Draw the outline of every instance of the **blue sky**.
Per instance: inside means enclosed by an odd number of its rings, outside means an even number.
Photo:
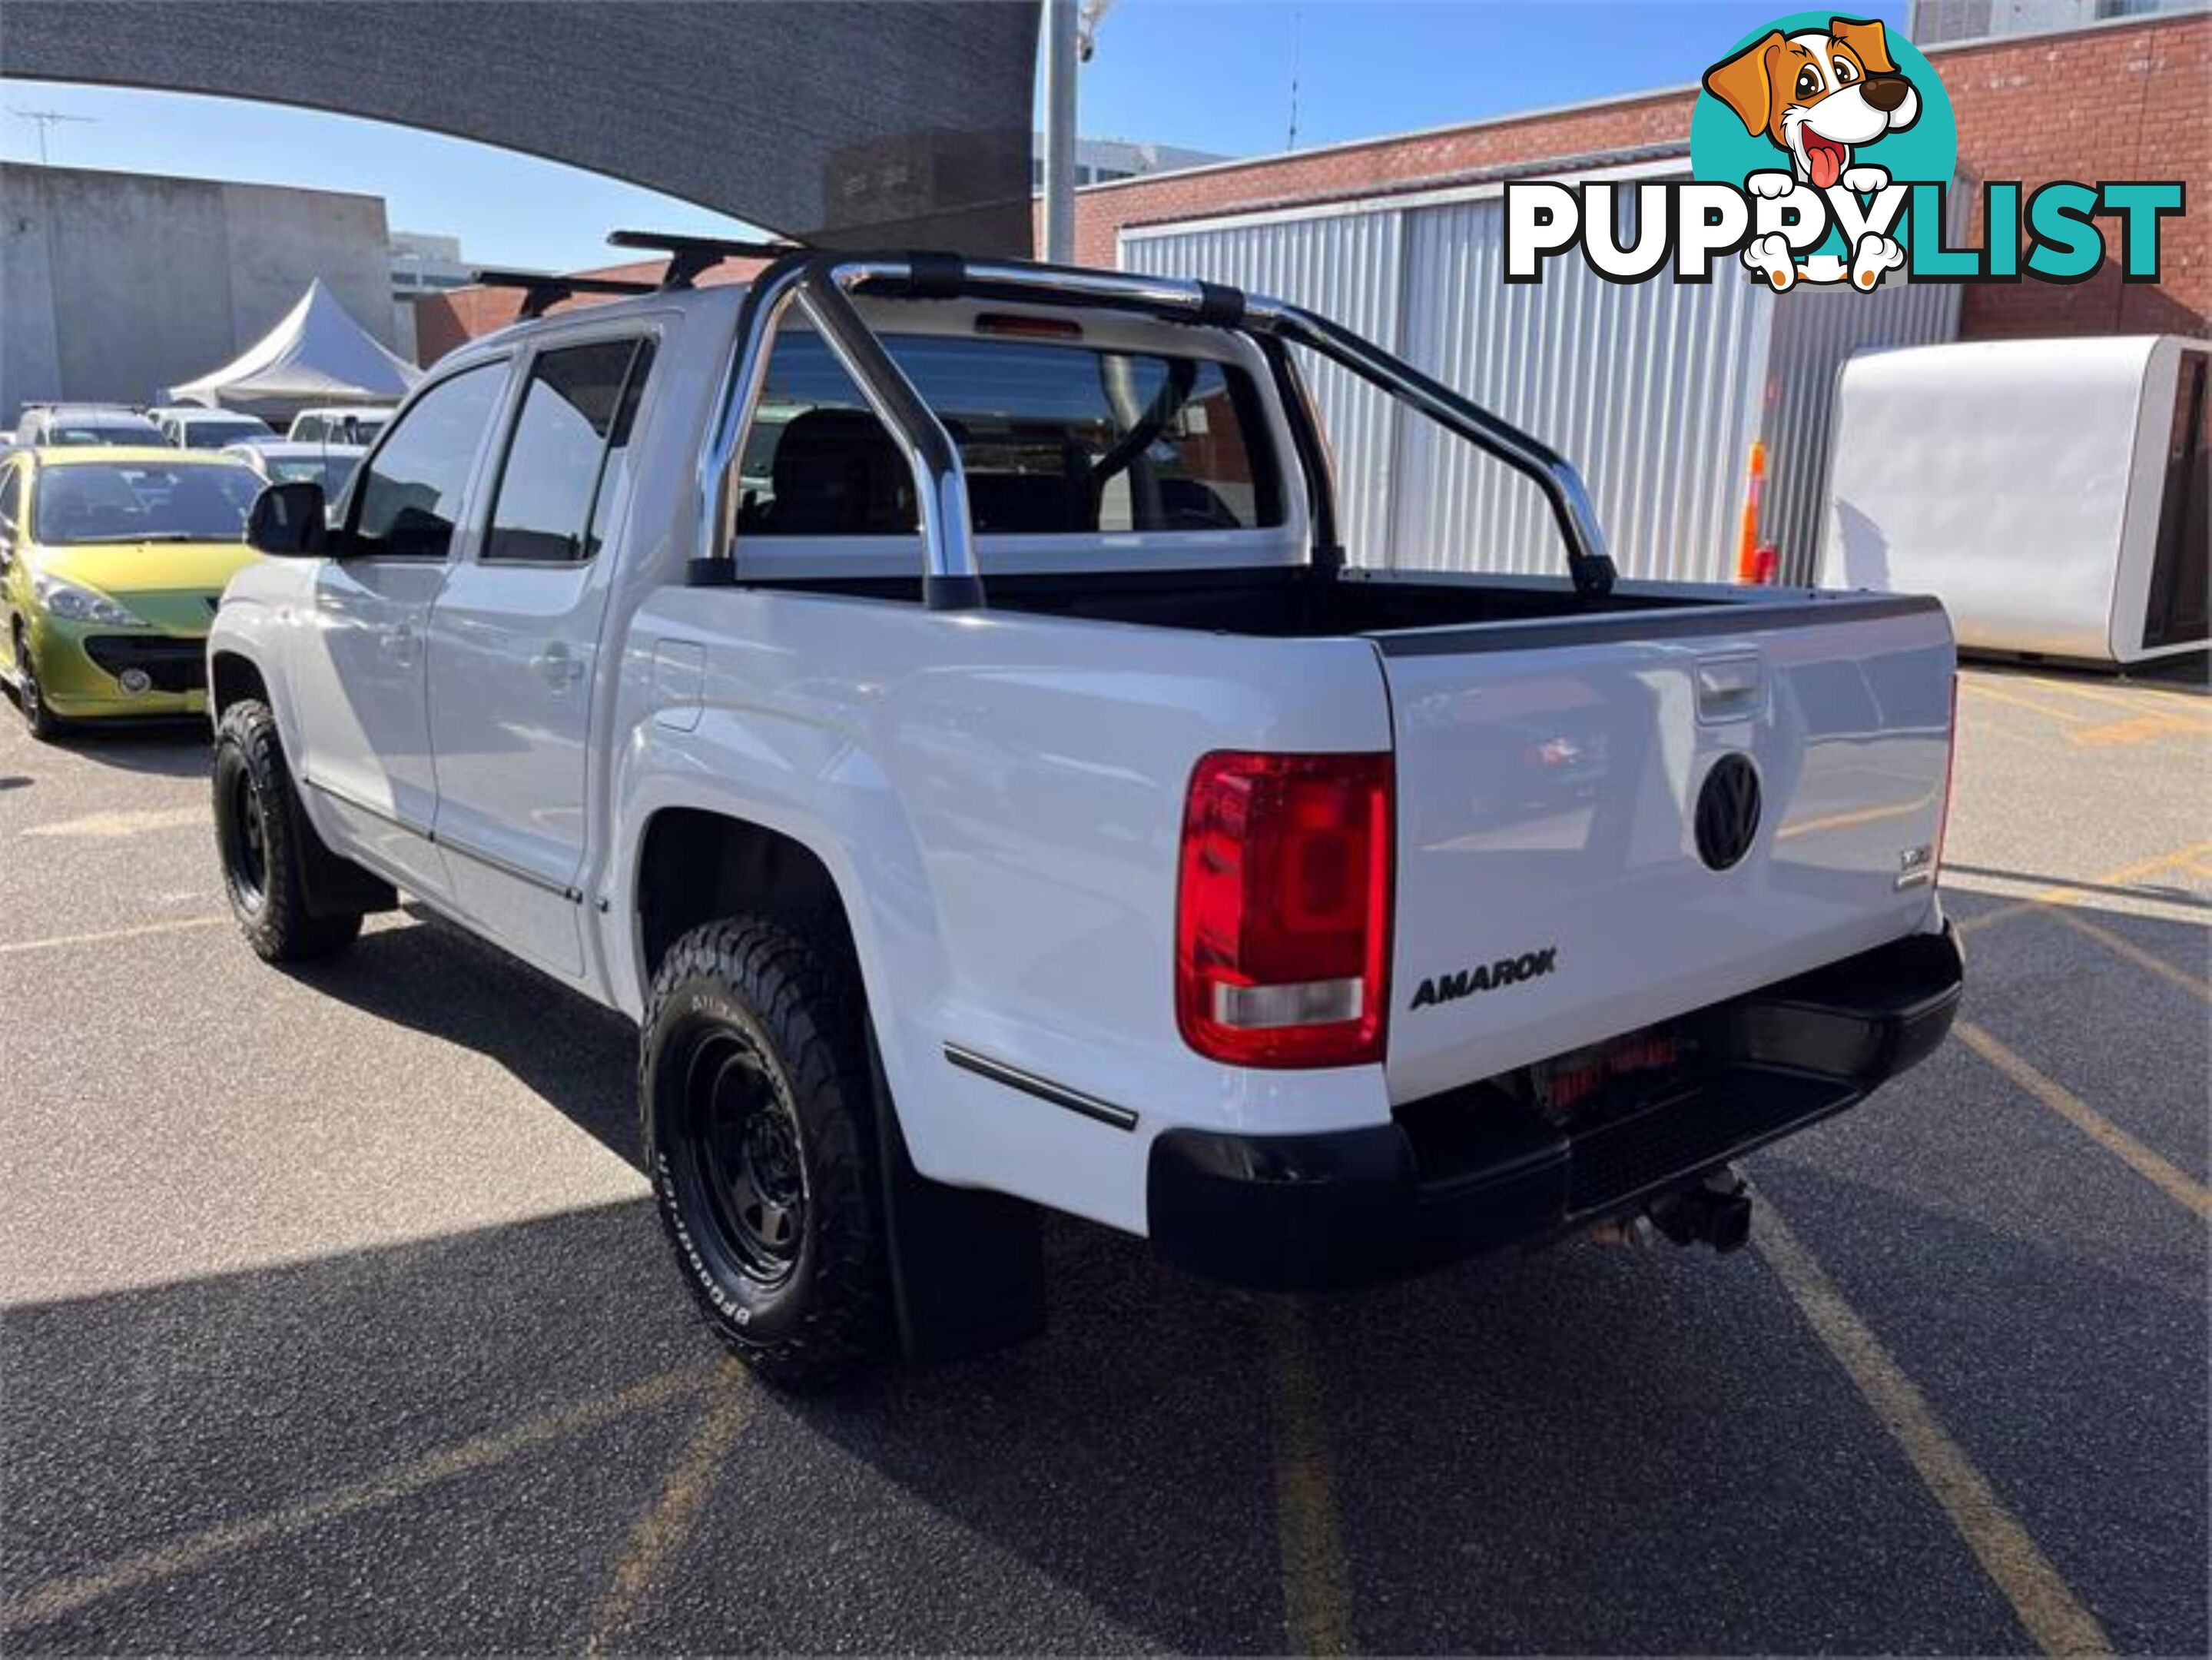
[[[1298,149],[1691,82],[1738,36],[1791,8],[1765,0],[1118,0],[1101,27],[1097,54],[1081,76],[1082,131],[1242,155],[1275,153],[1287,147],[1293,53],[1298,74]],[[713,231],[732,222],[635,188],[480,145],[340,117],[222,100],[0,79],[0,158],[36,161],[39,130],[14,111],[42,108],[93,119],[52,127],[47,139],[55,163],[361,191],[385,196],[393,228],[461,235],[468,257],[486,263],[568,268],[607,262],[603,234],[617,225]],[[1901,28],[1905,0],[1879,0],[1849,9]]]

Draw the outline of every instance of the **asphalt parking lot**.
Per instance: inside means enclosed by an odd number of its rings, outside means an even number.
[[[1946,893],[1968,933],[1969,1005],[1948,1048],[1865,1107],[1750,1162],[1765,1209],[1753,1251],[1632,1256],[1579,1243],[1343,1299],[1267,1300],[1211,1289],[1152,1265],[1141,1244],[1074,1225],[1054,1228],[1051,1332],[1018,1352],[896,1375],[823,1401],[779,1400],[716,1358],[670,1268],[633,1159],[630,1031],[433,923],[386,917],[337,964],[288,976],[257,963],[220,910],[198,733],[106,736],[48,749],[0,709],[0,1639],[9,1651],[1122,1651],[2206,1652],[2208,1646],[2208,927],[2212,919],[2212,702],[2181,676],[2133,682],[1975,669],[1966,675]]]

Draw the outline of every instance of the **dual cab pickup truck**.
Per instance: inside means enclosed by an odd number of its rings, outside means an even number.
[[[1934,889],[1948,792],[1954,645],[1942,610],[1919,598],[1617,581],[1572,469],[1538,442],[1319,316],[1218,285],[939,256],[862,257],[790,251],[744,288],[668,289],[510,328],[444,358],[384,432],[330,519],[314,483],[271,484],[252,520],[264,560],[230,584],[209,641],[217,827],[230,902],[255,949],[278,962],[336,952],[399,891],[637,1023],[647,1170],[683,1275],[715,1330],[769,1378],[806,1387],[895,1353],[936,1354],[1023,1335],[1042,1318],[1038,1207],[1123,1229],[1196,1274],[1272,1289],[1350,1285],[1491,1248],[1644,1219],[1679,1240],[1740,1243],[1749,1202],[1725,1172],[1735,1155],[1849,1107],[1940,1041],[1959,996],[1961,959]],[[1301,356],[1370,380],[1526,475],[1552,503],[1568,556],[1561,580],[1391,573],[1348,566],[1336,541],[1329,453],[1303,390]]]

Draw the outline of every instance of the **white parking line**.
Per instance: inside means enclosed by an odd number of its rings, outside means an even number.
[[[185,931],[224,924],[233,920],[226,915],[198,917],[22,941],[0,942],[0,957],[94,945],[118,940]]]
[[[118,839],[154,830],[210,826],[211,812],[204,804],[184,807],[107,811],[26,827],[21,833],[26,836],[96,839]]]

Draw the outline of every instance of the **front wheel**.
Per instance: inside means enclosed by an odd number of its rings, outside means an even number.
[[[686,1282],[709,1325],[738,1355],[773,1383],[801,1390],[846,1379],[887,1354],[890,1323],[866,1032],[857,989],[799,936],[768,922],[737,919],[700,927],[673,945],[656,975],[641,1040],[641,1134],[660,1215]]]
[[[305,866],[312,831],[300,815],[273,714],[265,703],[243,699],[226,709],[217,727],[212,776],[217,847],[227,896],[234,916],[256,953],[270,963],[307,961],[336,953],[357,937],[364,920],[358,910],[319,915],[311,908]]]
[[[38,676],[36,662],[23,624],[18,620],[12,633],[17,706],[32,737],[41,741],[52,741],[63,734],[66,724],[53,714],[46,701]]]

